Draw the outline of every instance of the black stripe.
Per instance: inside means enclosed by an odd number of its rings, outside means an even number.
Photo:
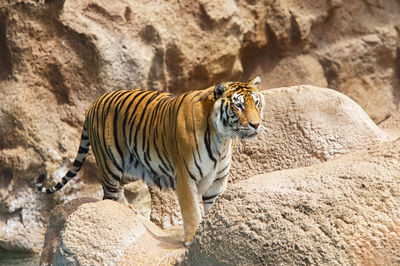
[[[213,182],[216,182],[222,179],[223,179],[229,175],[229,173],[225,174],[225,175],[214,180]]]
[[[133,121],[134,113],[135,115],[136,111],[138,108],[140,104],[146,97],[147,96],[153,93],[153,91],[141,91],[140,90],[139,95],[143,95],[142,96],[135,105],[135,106],[131,113],[128,121],[128,125],[130,125]]]
[[[74,167],[81,168],[82,164],[83,163],[75,159],[73,165]]]
[[[70,171],[68,171],[65,176],[67,176],[68,178],[72,178],[77,174]]]
[[[154,120],[158,120],[157,117],[159,117],[160,107],[162,108],[165,102],[165,98],[163,98],[162,94],[159,94],[158,98],[158,102],[156,105],[153,109],[149,125],[150,126],[149,133],[147,137],[147,153],[150,154],[150,140],[151,140],[150,136],[153,135],[153,145],[157,152],[158,157],[162,160],[163,164],[165,165],[165,164],[161,157],[156,144],[156,138],[158,135],[158,127],[155,123],[156,121]],[[146,120],[145,125],[143,131],[146,132],[147,124],[147,120],[149,119],[149,115]],[[143,144],[145,140],[144,138],[145,136],[143,133]],[[154,133],[150,135],[151,131],[154,131]]]
[[[103,134],[100,136],[102,145],[101,146],[105,147],[105,152],[107,153],[108,157],[112,159],[114,165],[118,165],[117,164],[111,153],[111,151],[108,147],[105,139],[106,133],[105,135],[106,126],[105,128],[106,123],[106,119],[110,109],[114,101],[114,99],[118,98],[121,93],[121,91],[115,91],[105,96],[103,102],[102,100],[103,105],[102,112],[102,120]],[[109,97],[107,96],[112,95]]]
[[[59,190],[64,186],[63,183],[57,183],[54,188],[58,191]]]
[[[118,114],[116,110],[114,110],[113,128],[114,140],[114,142],[117,152],[121,159],[122,167],[120,168],[124,169],[125,168],[123,154],[122,150],[119,144],[118,137]]]
[[[214,163],[214,169],[216,165],[216,159],[213,154],[211,150],[210,135],[210,130],[209,126],[208,117],[207,118],[207,125],[206,130],[204,134],[204,141],[206,146],[207,152],[210,158]]]
[[[122,172],[122,168],[121,167],[118,163],[112,152],[110,147],[106,146],[105,145],[105,149],[107,152],[108,156],[111,160],[111,161],[115,167],[120,172]]]
[[[78,153],[83,154],[81,153],[86,153],[84,154],[88,153],[89,149],[89,148],[84,147],[80,146],[78,150]]]
[[[194,117],[193,108],[191,112],[192,116],[193,130],[193,136],[195,141],[197,154],[198,154],[198,157],[201,163],[201,157],[198,145],[196,130],[195,124],[194,120],[195,121]]]
[[[118,106],[119,107],[115,109],[118,110],[119,114],[120,113],[125,103],[134,92],[135,91],[129,90],[127,90],[127,91],[129,95],[126,96],[128,97],[126,97],[121,101],[119,102]]]
[[[162,166],[159,166],[159,169],[164,173],[167,178],[168,176],[169,181],[169,185],[168,188],[175,188],[174,179]]]
[[[105,190],[107,191],[103,192],[106,194],[106,192],[114,193],[118,193],[118,189],[111,185],[107,183],[104,184],[106,189]]]
[[[196,159],[194,155],[194,151],[193,153],[193,157],[196,167],[198,170],[201,177],[202,178],[203,178],[203,174],[201,168]]]
[[[168,166],[163,159],[161,155],[157,146],[158,145],[154,145],[154,147],[156,151],[157,156],[159,157],[160,161],[164,168],[165,167],[167,170],[168,168]]]
[[[166,134],[162,134],[161,139],[163,151],[163,154],[166,160],[169,167],[169,170],[172,171],[173,171],[173,168],[171,162],[170,163],[168,156],[167,157],[168,152],[167,154],[167,149],[165,145],[165,140]]]
[[[150,109],[151,113],[152,114],[149,113],[146,117],[146,119],[143,126],[142,133],[142,144],[143,151],[146,150],[147,150],[147,154],[150,154],[149,149],[150,151],[150,139],[151,133],[150,135],[151,127],[154,127],[153,121],[157,111],[160,103],[159,99],[160,93],[156,93],[154,100],[158,100],[158,102],[155,107],[154,107]],[[147,129],[148,123],[150,126],[149,132],[147,132]],[[150,122],[149,124],[148,122],[150,118]],[[146,139],[147,137],[147,141],[146,143]],[[147,133],[145,134],[143,134],[143,133]],[[147,145],[147,149],[146,147]]]
[[[128,143],[128,140],[126,132],[127,131],[127,127],[129,122],[127,121],[129,117],[134,117],[134,115],[135,111],[134,111],[130,113],[130,109],[132,105],[138,96],[143,95],[143,91],[133,91],[132,94],[135,93],[135,94],[131,100],[130,101],[126,109],[123,122],[123,128],[122,130],[124,137],[125,142]],[[132,130],[131,128],[130,133]],[[129,126],[128,129],[130,129]],[[136,106],[138,105],[137,103]],[[140,101],[139,102],[140,104]]]
[[[223,108],[225,101],[224,99],[221,100],[220,111],[220,118],[222,121],[223,117]]]
[[[147,100],[143,109],[141,110],[142,114],[137,124],[134,139],[134,143],[133,148],[136,154],[137,154],[137,136],[140,128],[143,121],[143,119],[146,114],[147,109],[152,101],[156,98],[159,93],[156,92]],[[144,133],[146,132],[142,132],[142,134]]]
[[[210,196],[202,196],[203,203],[205,201],[207,201],[211,199],[216,198],[219,194],[220,193]]]
[[[120,181],[121,181],[121,179],[119,175],[117,175],[111,171],[106,161],[105,160],[104,165],[105,168],[108,172],[115,180]]]
[[[195,177],[190,171],[187,165],[185,160],[184,159],[183,157],[182,159],[185,165],[187,171],[190,177],[197,182],[197,179]]]
[[[175,117],[174,130],[174,134],[176,143],[178,143],[177,134],[176,135],[177,125],[177,119],[179,111],[185,99],[190,93],[191,92],[186,92],[188,93],[183,94],[183,96],[181,96],[181,101],[180,101],[176,110],[174,113],[175,113]],[[176,103],[177,102],[173,103],[176,104]],[[180,99],[179,97],[178,99]]]
[[[229,167],[229,162],[224,168],[217,172],[217,175],[222,173],[223,172]]]
[[[155,173],[157,172],[155,171],[154,170],[151,166],[150,162],[148,161],[148,157],[146,153],[144,155],[144,162],[146,167],[150,172],[154,174]]]
[[[164,159],[161,154],[158,145],[156,144],[157,142],[158,130],[158,123],[159,119],[156,119],[162,116],[159,115],[157,118],[157,115],[155,115],[156,122],[155,123],[152,116],[152,121],[150,124],[153,128],[154,126],[155,134],[153,134],[153,146],[156,152],[156,153],[162,164],[166,169],[168,169],[168,165],[164,160]],[[165,109],[166,102],[164,97],[164,99],[161,99],[157,105],[157,113],[159,113],[159,108],[158,108],[160,105],[162,109]],[[147,152],[148,153],[150,153],[150,145],[149,140],[150,142],[150,137],[148,137]],[[166,157],[164,152],[164,156],[167,161],[168,161],[167,155]],[[160,130],[164,129],[161,126]],[[153,115],[155,112],[156,111],[153,111]],[[162,140],[163,142],[163,137]]]
[[[105,139],[104,141],[105,133],[105,121],[108,114],[111,108],[114,112],[113,128],[114,136],[114,144],[119,147],[117,147],[117,151],[118,151],[122,161],[123,161],[122,153],[116,140],[116,134],[117,130],[116,126],[118,115],[117,109],[120,99],[125,95],[129,93],[131,93],[131,91],[124,90],[126,91],[117,91],[110,99],[109,103],[107,107],[107,110],[104,117],[103,116],[104,121],[103,126],[103,136],[104,144],[106,144]],[[110,148],[106,149],[106,150],[109,156],[112,160],[117,169],[121,171],[122,167],[117,163],[117,161],[113,155],[112,150]],[[103,146],[107,147],[106,145]]]

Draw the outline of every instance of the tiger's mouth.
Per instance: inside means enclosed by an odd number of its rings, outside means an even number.
[[[243,129],[238,132],[238,137],[241,139],[248,139],[256,137],[261,131],[262,130],[255,130]]]

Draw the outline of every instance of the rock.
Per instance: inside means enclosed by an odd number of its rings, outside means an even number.
[[[312,82],[307,84],[318,86],[322,83],[328,82],[328,87],[339,91],[349,96],[362,106],[373,120],[378,123],[387,118],[396,108],[399,98],[392,88],[399,88],[398,68],[399,54],[398,50],[399,42],[400,17],[399,6],[396,1],[324,1],[274,1],[265,7],[263,1],[245,1],[239,3],[240,12],[245,19],[243,47],[243,59],[244,79],[249,78],[260,73],[264,79],[260,86],[267,88],[284,87]],[[324,76],[319,76],[318,80],[310,80],[310,75],[317,76],[315,71],[309,72],[310,67],[303,67],[308,63],[297,62],[291,66],[286,63],[304,55],[316,59],[324,71]],[[257,34],[262,32],[266,35]]]
[[[393,93],[393,85],[398,87],[399,83],[396,72],[398,67],[389,67],[396,65],[399,58],[397,48],[399,37],[395,28],[381,27],[383,28],[375,28],[374,32],[365,35],[361,38],[356,38],[326,46],[320,53],[320,60],[325,71],[329,73],[329,77],[327,77],[329,87],[337,90],[356,100],[365,111],[369,114],[372,119],[378,123],[389,117],[396,109],[398,101]]]
[[[58,205],[52,210],[45,236],[44,247],[42,252],[40,261],[40,265],[49,265],[54,264],[54,258],[55,252],[57,248],[60,244],[61,237],[61,233],[70,215],[78,209],[81,205],[93,202],[97,202],[97,199],[89,198],[79,198],[79,199],[71,201],[67,203]]]
[[[91,199],[77,199],[65,204],[56,206],[50,217],[46,237],[45,245],[42,255],[40,264],[46,264],[63,265],[67,264],[92,265],[112,265],[121,264],[125,265],[152,264],[173,265],[176,259],[185,251],[181,239],[172,237],[159,229],[145,218],[135,213],[125,205],[109,200],[99,201]]]
[[[255,58],[254,63],[250,68],[252,73],[267,73],[261,77],[265,85],[264,88],[275,88],[282,87],[282,80],[286,81],[284,84],[285,87],[305,84],[311,84],[315,86],[327,88],[328,86],[323,67],[317,59],[310,55],[301,55],[292,57],[288,56],[280,60],[268,60],[262,56]]]
[[[397,111],[390,116],[390,117],[379,124],[379,127],[382,128],[383,131],[394,139],[396,139],[400,137],[400,106],[398,106]]]
[[[375,145],[363,151],[349,153],[337,159],[307,167],[280,171],[256,176],[232,185],[219,199],[201,224],[184,260],[183,265],[222,265],[227,264],[274,265],[278,264],[291,265],[307,264],[318,265],[397,265],[400,261],[400,187],[400,140]]]
[[[174,191],[170,190],[163,191],[156,187],[149,188],[151,199],[151,207],[150,220],[154,223],[160,227],[165,229],[174,225],[183,224],[183,221],[177,196]]]
[[[272,89],[264,91],[265,103],[263,114],[263,120],[264,132],[255,139],[237,142],[232,158],[232,164],[229,179],[231,183],[259,174],[284,169],[298,168],[326,161],[354,150],[362,149],[374,144],[389,140],[388,136],[372,121],[359,105],[345,95],[333,90],[304,85],[285,88]],[[152,202],[163,202],[162,207],[158,203],[152,206],[152,218],[155,223],[164,227],[168,224],[178,224],[182,222],[179,212],[179,206],[176,201],[175,192],[163,192],[153,191],[152,196]]]
[[[304,85],[285,88],[272,89],[264,91],[265,103],[263,119],[264,132],[252,140],[238,141],[234,150],[230,181],[235,182],[257,174],[284,169],[303,167],[329,160],[353,150],[365,148],[373,144],[389,140],[388,136],[372,121],[359,105],[345,95],[333,90]]]

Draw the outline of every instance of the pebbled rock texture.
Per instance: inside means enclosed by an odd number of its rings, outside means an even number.
[[[230,181],[235,182],[257,174],[284,169],[297,168],[323,162],[354,150],[365,148],[373,144],[389,140],[388,136],[374,123],[360,106],[348,97],[334,90],[304,85],[285,88],[272,89],[264,91],[265,103],[263,118],[264,133],[251,140],[239,141],[236,145],[233,156],[233,160],[230,177]]]
[[[109,200],[99,201],[92,199],[79,199],[57,206],[53,211],[49,220],[49,224],[46,234],[46,243],[41,258],[40,265],[47,265],[151,265],[173,265],[177,257],[181,255],[185,250],[181,241],[172,237],[159,229],[144,217],[135,213],[125,205]]]
[[[400,189],[400,169],[399,162],[400,140],[376,145],[362,151],[350,153],[339,158],[323,163],[303,168],[285,170],[256,176],[232,185],[220,198],[200,226],[182,265],[311,265],[398,265],[400,261]]]

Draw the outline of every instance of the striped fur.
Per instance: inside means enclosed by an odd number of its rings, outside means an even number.
[[[108,93],[98,98],[87,111],[78,154],[71,168],[59,183],[50,188],[44,187],[45,175],[40,175],[36,184],[39,191],[50,194],[60,189],[77,174],[84,162],[91,144],[102,180],[104,199],[110,199],[119,201],[123,200],[123,185],[140,178],[150,185],[155,185],[163,189],[171,188],[176,190],[180,204],[185,230],[185,244],[190,242],[201,219],[198,195],[201,196],[205,211],[209,209],[221,192],[226,188],[231,160],[233,140],[237,138],[252,138],[261,131],[263,99],[257,88],[260,82],[259,76],[247,83],[232,82],[220,83],[205,90],[188,92],[176,97],[164,92],[140,90],[121,90]]]

